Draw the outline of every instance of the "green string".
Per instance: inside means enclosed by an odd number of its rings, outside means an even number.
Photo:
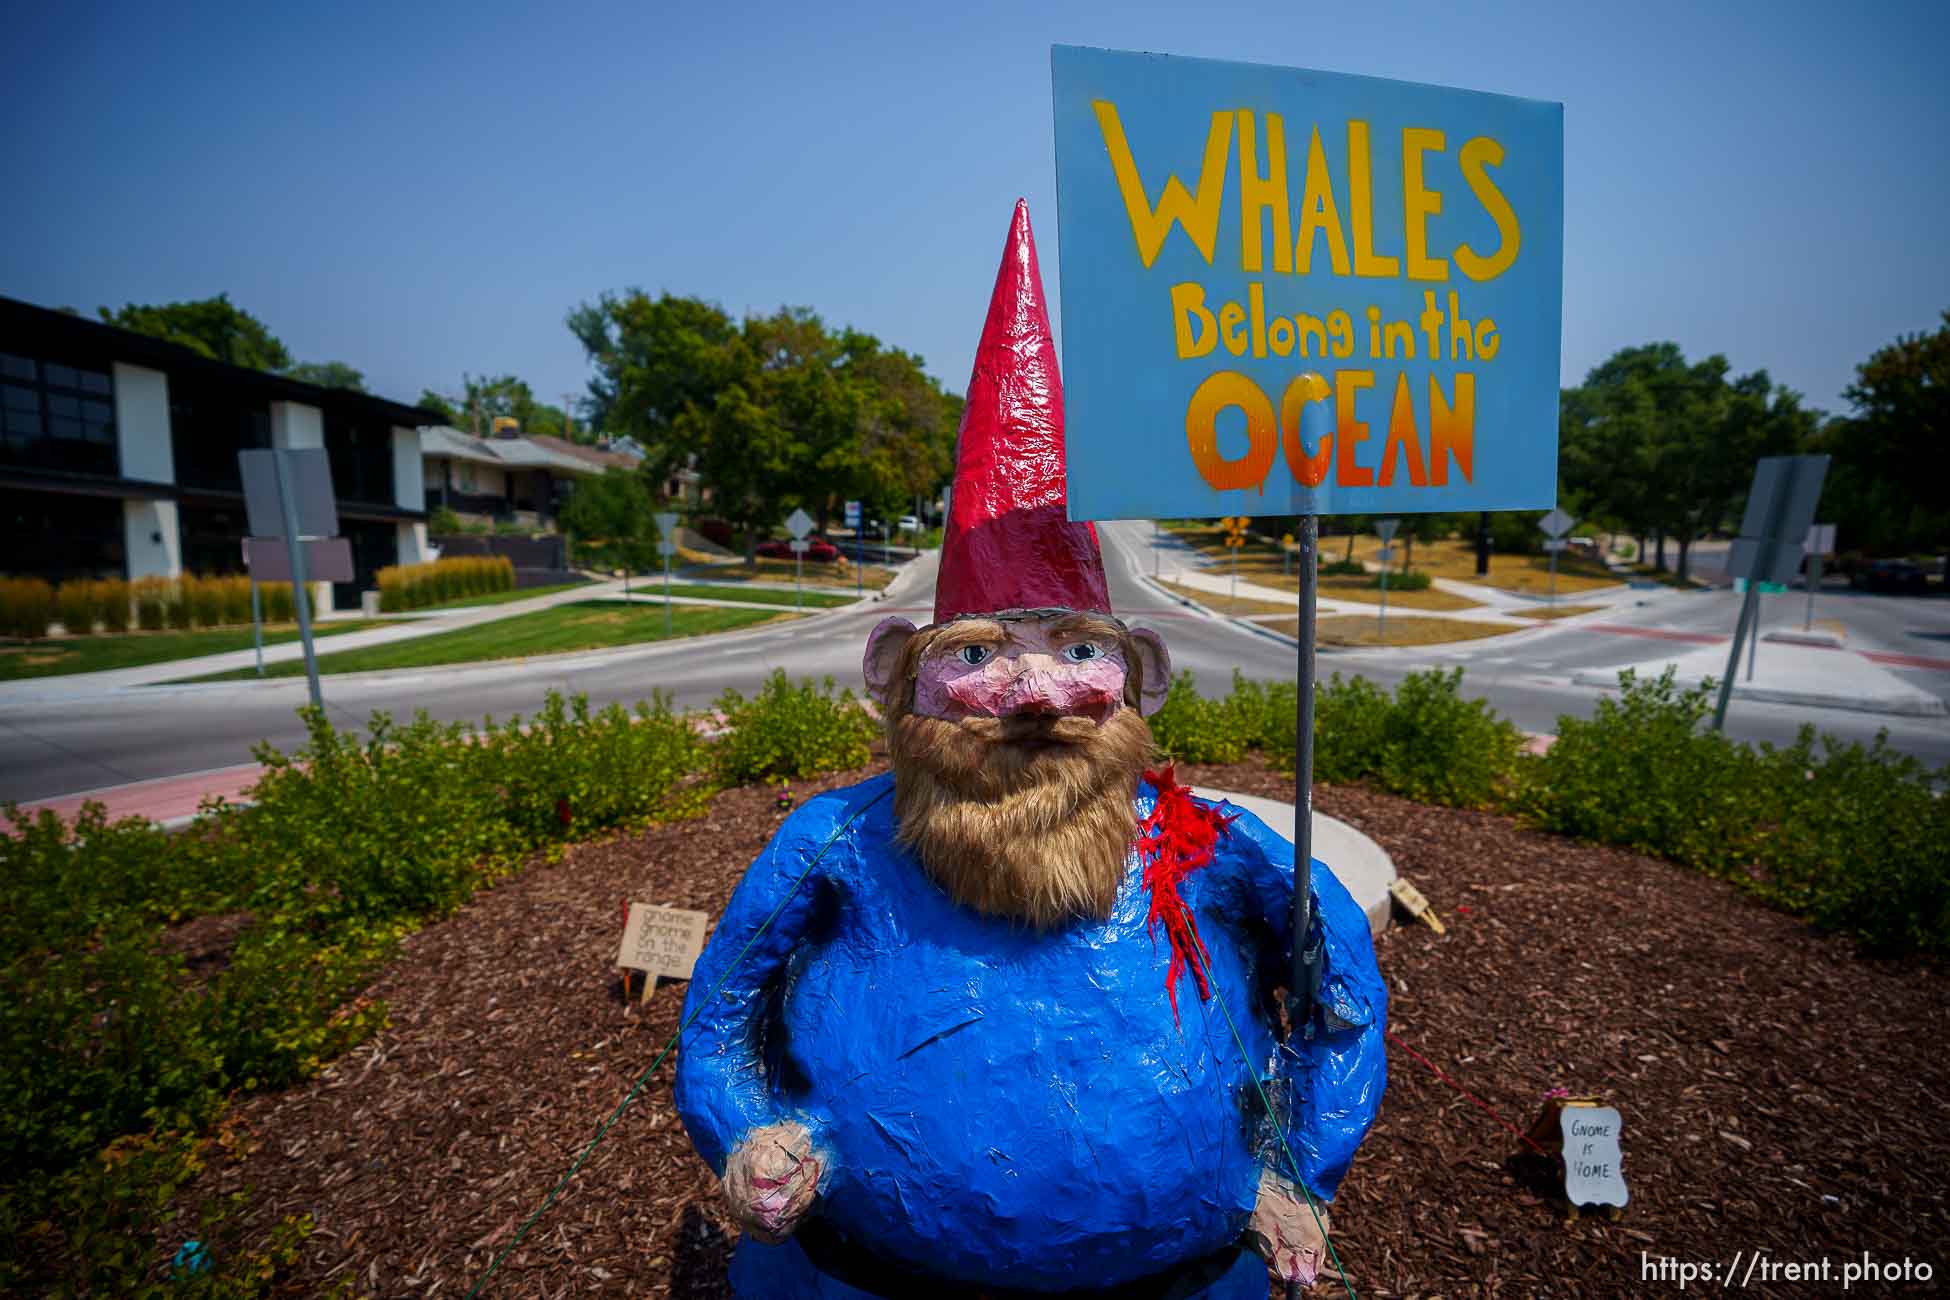
[[[522,1224],[509,1244],[500,1251],[468,1294],[468,1300],[474,1300],[504,1260],[519,1244],[533,1224],[547,1211],[606,1135],[611,1126],[621,1117],[664,1060],[676,1046],[682,1035],[713,1001],[755,945],[791,900],[815,866],[863,814],[887,794],[884,789],[854,812],[811,860],[741,950],[706,998],[699,1000],[691,1016],[682,1023],[649,1066],[643,1071],[617,1108],[599,1127],[595,1135],[540,1205]]]
[[[1207,981],[1213,992],[1213,1001],[1218,1003],[1232,1037],[1247,1068],[1247,1073],[1263,1107],[1274,1126],[1280,1145],[1293,1172],[1293,1180],[1306,1198],[1317,1229],[1326,1245],[1332,1262],[1350,1300],[1357,1298],[1320,1215],[1315,1198],[1302,1179],[1299,1166],[1277,1114],[1260,1081],[1258,1071],[1237,1029],[1221,991],[1212,976],[1209,964],[1202,953],[1197,953]]]

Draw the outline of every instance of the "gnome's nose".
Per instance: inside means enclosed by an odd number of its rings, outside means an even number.
[[[1056,716],[1064,710],[1049,680],[1043,673],[1031,672],[1018,677],[1004,699],[1004,716],[1014,717]]]

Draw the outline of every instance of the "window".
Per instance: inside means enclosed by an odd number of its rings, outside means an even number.
[[[334,494],[339,501],[394,505],[392,436],[390,425],[365,421],[340,411],[326,410],[324,418],[325,447],[330,461]]]
[[[119,453],[114,417],[112,378],[105,370],[57,363],[12,353],[0,353],[0,463],[38,468],[110,476],[119,474]]]
[[[187,487],[241,493],[242,485],[237,455],[240,450],[267,448],[271,445],[269,403],[251,400],[220,381],[171,375],[169,383],[172,449],[177,482]]]
[[[126,550],[124,507],[119,498],[18,490],[0,490],[0,535],[8,539],[5,564],[10,573],[40,576],[53,583],[77,579],[124,578]]]

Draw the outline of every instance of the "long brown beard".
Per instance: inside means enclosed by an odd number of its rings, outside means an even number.
[[[1113,907],[1137,826],[1132,801],[1140,775],[1153,756],[1155,744],[1140,712],[1126,705],[1100,725],[1086,718],[1014,719],[972,718],[956,722],[903,711],[890,729],[900,843],[916,854],[932,878],[955,900],[978,911],[1049,928],[1079,917],[1106,918]]]

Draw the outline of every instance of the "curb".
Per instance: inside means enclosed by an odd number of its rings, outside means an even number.
[[[1297,649],[1300,643],[1296,637],[1290,637],[1244,619],[1222,613],[1199,602],[1163,587],[1160,581],[1149,575],[1138,573],[1138,579],[1163,598],[1192,610],[1216,621],[1222,622],[1257,636]]]
[[[1365,914],[1372,934],[1379,934],[1390,926],[1391,914],[1390,884],[1399,876],[1391,858],[1375,841],[1350,825],[1316,810],[1312,814],[1312,857],[1326,865]],[[1254,814],[1278,836],[1291,844],[1297,805],[1266,797],[1241,794],[1194,786],[1193,794],[1211,800],[1224,802]]]

